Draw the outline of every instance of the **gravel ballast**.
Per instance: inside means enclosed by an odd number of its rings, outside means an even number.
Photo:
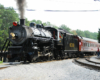
[[[65,59],[67,60],[53,61],[49,62],[37,63],[26,64],[20,65],[9,67],[5,69],[0,70],[0,80],[100,80],[100,72],[93,70],[87,69],[81,66],[77,65],[72,62],[72,59]]]

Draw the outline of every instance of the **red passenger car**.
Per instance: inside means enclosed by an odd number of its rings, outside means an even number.
[[[83,37],[79,37],[78,35],[79,46],[79,50],[80,52],[89,53],[95,53],[99,50],[97,49],[100,49],[100,43],[97,42],[99,41],[91,39]]]

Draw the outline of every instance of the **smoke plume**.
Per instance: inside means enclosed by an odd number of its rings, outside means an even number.
[[[21,19],[24,19],[24,15],[26,3],[26,0],[16,0],[18,8],[19,8],[20,16]]]

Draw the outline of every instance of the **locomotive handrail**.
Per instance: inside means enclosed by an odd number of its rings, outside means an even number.
[[[9,39],[10,38],[7,38],[1,50],[1,54],[2,53],[4,48],[6,44]],[[8,46],[9,45],[7,45],[6,50]],[[5,51],[4,50],[4,52],[5,52]]]
[[[9,38],[7,38],[1,50],[0,55],[0,59],[2,62],[2,57],[6,58],[5,57],[7,56],[8,51],[6,51],[10,43],[10,42]],[[7,44],[8,39],[9,41]],[[5,50],[4,51],[4,49],[5,49]]]

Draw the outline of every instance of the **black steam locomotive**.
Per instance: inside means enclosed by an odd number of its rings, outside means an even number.
[[[4,63],[6,61],[12,62],[17,60],[18,61],[27,61],[32,62],[36,60],[47,60],[64,58],[71,57],[83,56],[83,55],[79,50],[79,37],[75,35],[73,35],[62,29],[56,29],[52,27],[49,26],[45,27],[43,25],[32,23],[30,23],[30,26],[25,26],[25,21],[24,19],[20,19],[20,24],[18,24],[15,22],[14,22],[12,27],[9,28],[9,38],[7,38],[3,47],[0,54],[2,60],[2,56],[3,58]]]

